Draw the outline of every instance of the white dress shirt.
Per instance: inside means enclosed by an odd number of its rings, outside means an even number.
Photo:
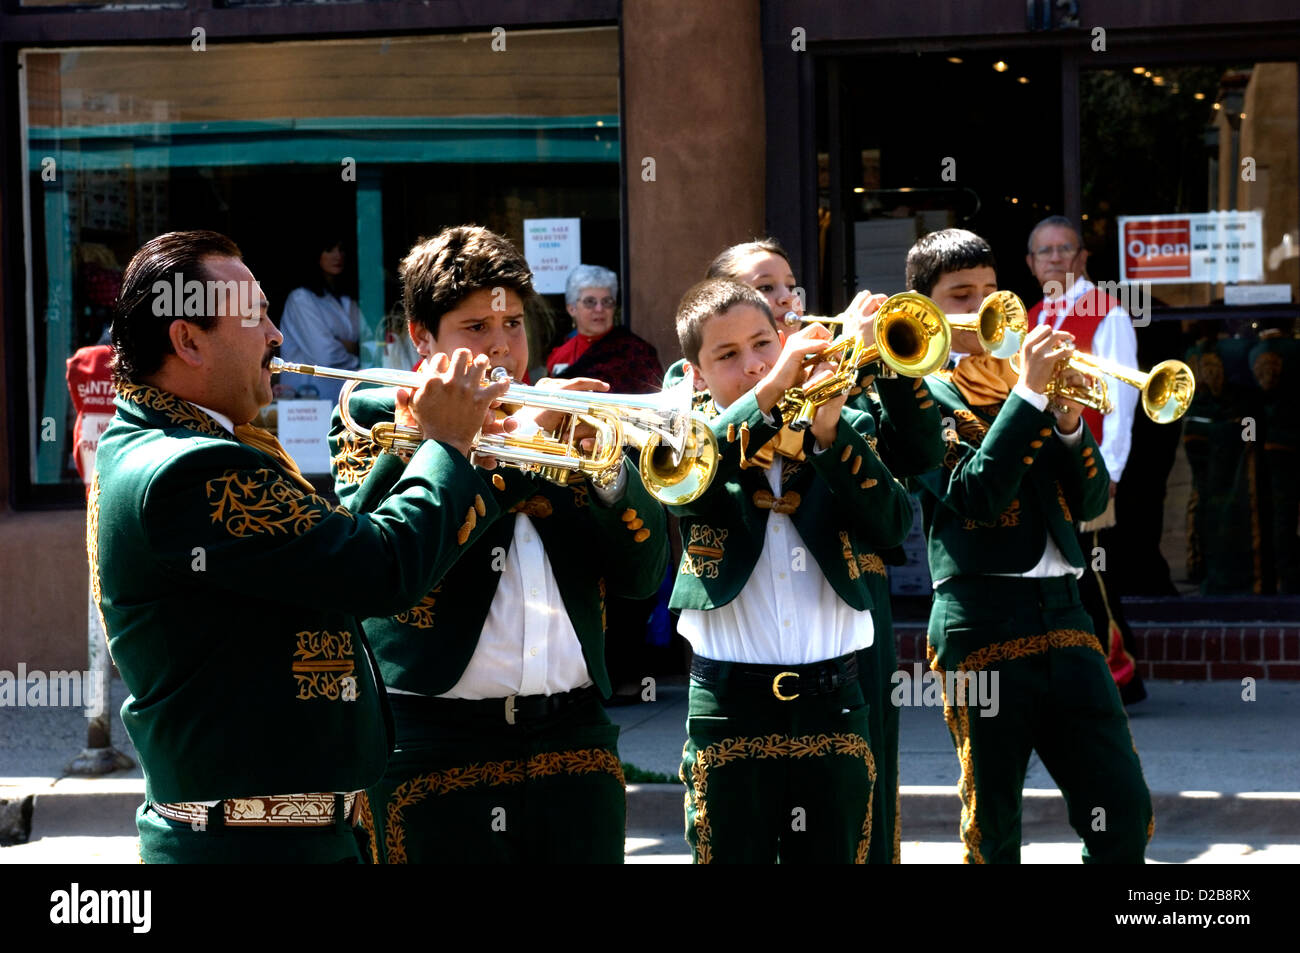
[[[754,569],[738,596],[725,606],[710,610],[683,610],[677,629],[697,654],[715,660],[757,664],[800,665],[832,659],[871,645],[875,633],[870,610],[856,610],[847,605],[829,584],[813,556],[809,554],[790,516],[772,511],[768,513],[763,546]],[[773,495],[780,496],[784,457],[778,454],[766,475]]]
[[[1137,389],[1106,376],[1107,391],[1115,410],[1105,418],[1100,449],[1111,480],[1119,483],[1131,448],[1131,437],[1138,395]],[[1091,353],[1128,368],[1137,368],[1137,341],[1131,318],[1123,306],[1115,305],[1099,324],[1094,334]],[[1050,315],[1056,315],[1052,326],[1058,330],[1081,295],[1093,289],[1095,284],[1081,276],[1061,298],[1046,299],[1038,321],[1043,324]]]
[[[317,295],[303,286],[291,292],[285,302],[280,324],[283,340],[280,353],[285,361],[351,370],[360,367],[359,356],[349,352],[347,345],[356,346],[359,338],[361,314],[357,303],[347,296],[337,298],[331,294]],[[321,398],[336,404],[345,381],[313,376],[310,382]]]
[[[568,615],[544,547],[529,517],[517,514],[513,537],[489,612],[472,657],[457,683],[441,697],[464,699],[493,699],[512,695],[552,695],[592,684],[578,638]]]

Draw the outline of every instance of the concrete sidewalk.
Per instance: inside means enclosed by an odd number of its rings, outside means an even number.
[[[1149,698],[1129,711],[1131,727],[1155,805],[1157,832],[1150,851],[1174,862],[1196,856],[1196,846],[1228,842],[1256,849],[1263,845],[1300,842],[1300,684],[1260,681],[1255,701],[1244,701],[1240,682],[1148,682]],[[64,777],[64,768],[84,744],[86,723],[78,709],[0,708],[0,804],[0,821],[21,824],[23,811],[30,810],[30,841],[61,837],[66,848],[81,844],[85,861],[120,859],[134,853],[133,812],[144,796],[140,767],[95,779]],[[939,708],[904,707],[901,711],[902,827],[906,841],[955,841],[960,804],[955,791],[957,761]],[[685,735],[686,687],[680,682],[656,685],[656,701],[609,709],[622,731],[619,746],[624,762],[675,778]],[[666,852],[681,852],[682,785],[675,783],[629,785],[629,844],[640,833],[664,842]],[[1065,819],[1064,802],[1036,756],[1025,781],[1024,832],[1026,841],[1076,843]],[[36,859],[37,844],[0,849],[0,863]],[[113,736],[119,750],[136,757],[116,716]],[[125,690],[115,679],[113,712],[119,710]]]

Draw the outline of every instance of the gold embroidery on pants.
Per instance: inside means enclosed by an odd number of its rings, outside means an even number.
[[[685,764],[679,771],[679,776],[688,787],[686,802],[688,811],[693,806],[695,811],[696,861],[702,864],[711,863],[711,825],[707,807],[708,772],[711,768],[746,758],[788,758],[821,757],[833,754],[861,758],[866,765],[873,790],[877,778],[875,761],[868,742],[860,735],[847,733],[796,736],[774,734],[763,736],[727,738],[697,751],[691,770],[690,782],[684,776]],[[866,864],[872,829],[872,797],[868,797],[860,839],[855,852],[855,864]]]
[[[614,776],[622,787],[626,787],[621,764],[613,753],[605,749],[588,748],[557,752],[544,752],[530,757],[526,763],[518,760],[478,763],[417,776],[398,786],[393,792],[386,807],[385,848],[387,864],[407,863],[403,817],[405,809],[429,797],[481,786],[497,786],[563,774],[605,773]]]
[[[339,700],[350,682],[351,691],[344,700],[355,700],[357,696],[357,684],[353,673],[355,665],[351,633],[346,631],[336,633],[303,631],[296,634],[298,642],[292,666],[292,671],[298,687],[297,700],[308,700],[319,697],[331,700]]]
[[[943,697],[945,722],[954,740],[958,755],[961,772],[958,785],[958,792],[962,802],[962,807],[959,830],[964,846],[963,863],[985,864],[980,848],[982,837],[978,825],[976,811],[976,792],[973,777],[973,766],[967,705],[956,708],[950,705],[946,693],[946,673],[939,664],[935,650],[927,639],[927,660],[931,669],[938,674]]]
[[[362,791],[357,794],[358,801],[357,808],[357,825],[366,831],[370,854],[370,862],[375,865],[379,864],[378,846],[373,816],[366,791]]]
[[[901,797],[899,773],[895,770],[895,806],[893,851],[892,864],[901,864]]]
[[[1091,632],[1068,630],[1052,630],[1043,635],[1018,638],[986,646],[973,652],[958,665],[958,671],[979,671],[996,662],[1017,659],[1045,652],[1052,648],[1080,647],[1093,649],[1105,657],[1099,642]]]

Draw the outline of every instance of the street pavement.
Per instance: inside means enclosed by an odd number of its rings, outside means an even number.
[[[1150,698],[1129,710],[1131,728],[1155,805],[1156,829],[1147,860],[1158,863],[1300,863],[1300,725],[1295,716],[1300,697],[1300,683],[1257,681],[1254,700],[1245,700],[1240,682],[1147,682]],[[84,745],[86,722],[77,708],[0,708],[0,830],[32,796],[30,840],[0,849],[0,863],[135,863],[138,859],[132,812],[144,797],[140,767],[99,778],[66,778],[65,767]],[[939,707],[909,706],[901,708],[902,856],[903,863],[960,863],[961,854],[957,831],[960,803],[955,792],[958,765]],[[654,700],[610,709],[610,717],[621,726],[620,752],[626,764],[675,778],[684,736],[686,688],[680,681],[656,684]],[[682,784],[629,784],[627,856],[628,863],[680,863],[690,861],[683,837]],[[1022,860],[1026,863],[1080,863],[1079,842],[1066,822],[1063,801],[1042,764],[1033,757],[1026,781]],[[115,746],[134,760],[135,754],[116,716],[113,725]],[[114,680],[114,712],[119,709],[125,690]]]

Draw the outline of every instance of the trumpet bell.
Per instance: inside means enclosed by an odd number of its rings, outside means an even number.
[[[709,486],[717,467],[719,455],[717,439],[712,430],[702,418],[692,414],[683,439],[681,451],[677,451],[663,442],[659,435],[652,433],[641,449],[639,471],[644,484],[651,495],[666,505],[684,505],[698,498]]]
[[[1178,419],[1185,414],[1195,394],[1195,378],[1189,367],[1181,361],[1167,360],[1157,365],[1149,373],[1146,382],[1140,391],[1144,411],[1149,418],[1157,423],[1168,423]]]
[[[891,297],[881,306],[876,318],[876,343],[881,361],[901,376],[922,377],[940,369],[947,361],[951,345],[951,332],[941,309],[928,297],[915,292],[904,292]]]

